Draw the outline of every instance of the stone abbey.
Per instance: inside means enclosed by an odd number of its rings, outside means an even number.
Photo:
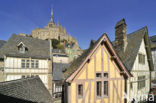
[[[65,28],[64,28],[60,25],[59,25],[58,21],[57,24],[55,24],[53,16],[53,11],[51,11],[51,19],[49,23],[47,24],[49,25],[43,28],[38,28],[32,31],[32,37],[34,38],[43,39],[41,40],[52,39],[56,39],[61,41],[62,40],[67,40],[68,42],[72,42],[76,44],[77,45],[78,45],[77,40],[71,36],[71,35],[66,32]]]

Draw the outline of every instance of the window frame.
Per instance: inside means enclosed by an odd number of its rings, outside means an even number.
[[[104,97],[108,97],[108,95],[109,89],[108,91],[109,86],[109,84],[108,86],[109,81],[103,81],[104,85],[103,83],[103,93]],[[105,95],[105,82],[107,82],[107,90],[106,88],[107,93]]]
[[[25,59],[21,59],[21,68],[24,69],[26,68],[26,60]]]
[[[140,90],[146,87],[146,76],[144,75],[142,76],[138,76],[137,89]]]
[[[95,76],[96,74],[96,91],[95,89],[96,93],[96,98],[108,98],[109,96],[109,73],[108,72],[96,72]],[[98,96],[97,93],[97,82],[101,82],[101,96]],[[105,89],[104,85],[104,82],[107,82],[107,95],[104,94],[105,91],[104,87]],[[100,73],[101,75],[101,77],[97,77],[97,74]],[[105,76],[103,75],[107,74],[107,76]]]
[[[39,60],[35,59],[23,59],[25,58],[21,59],[21,68],[24,69],[31,69],[29,68],[34,69],[35,69],[39,68]]]
[[[100,96],[101,99],[102,95],[102,81],[96,81],[96,95],[99,99]],[[101,88],[99,91],[100,95],[98,95],[97,88],[98,88],[97,83],[101,83],[100,89]]]
[[[140,53],[138,55],[138,63],[141,64],[145,64],[145,57],[146,59],[145,54],[141,53]]]
[[[77,94],[78,98],[83,98],[84,92],[84,84],[83,83],[79,83],[78,85],[77,83]],[[82,86],[82,92],[81,90],[82,94],[79,94],[79,86]]]

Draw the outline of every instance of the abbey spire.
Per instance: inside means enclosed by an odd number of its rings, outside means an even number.
[[[51,20],[49,21],[54,22],[53,13],[53,8],[51,8]]]

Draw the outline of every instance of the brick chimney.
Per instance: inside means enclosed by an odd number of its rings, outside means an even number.
[[[125,52],[127,45],[127,33],[126,35],[127,29],[127,25],[125,21],[125,19],[121,19],[123,20],[118,21],[115,27],[115,47],[117,51],[121,51],[122,49],[122,52]]]

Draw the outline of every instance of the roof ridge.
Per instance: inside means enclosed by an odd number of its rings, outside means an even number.
[[[24,36],[16,34],[12,34],[12,36],[10,38],[14,37],[13,36],[25,38],[31,39],[35,39],[41,41],[47,41],[49,40],[44,40],[36,38],[34,38],[30,36]]]
[[[29,80],[34,79],[39,79],[39,76],[35,76],[33,77],[29,77],[18,79],[7,81],[0,82],[0,85],[9,83],[13,83],[21,81]]]
[[[135,31],[128,34],[126,35],[128,36],[140,31],[144,29],[147,29],[147,26],[145,26],[137,30],[135,30]]]

